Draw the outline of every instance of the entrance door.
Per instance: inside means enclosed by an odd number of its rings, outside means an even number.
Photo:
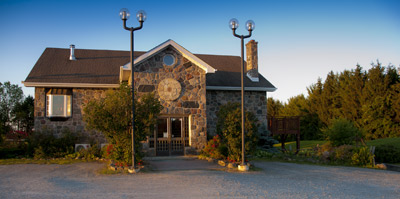
[[[187,124],[187,117],[164,117],[158,119],[158,124],[157,126],[155,143],[156,153],[157,156],[183,155],[184,155],[184,150],[185,144],[188,139],[185,132],[186,132],[188,127]]]

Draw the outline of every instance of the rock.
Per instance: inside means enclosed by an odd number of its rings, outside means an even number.
[[[219,160],[218,163],[219,165],[225,167],[226,165],[225,161],[221,160]]]
[[[228,167],[226,168],[233,169],[237,168],[237,165],[234,163],[230,163],[226,166]]]
[[[387,168],[388,167],[384,164],[376,164],[376,166],[379,170],[380,169],[386,170]]]

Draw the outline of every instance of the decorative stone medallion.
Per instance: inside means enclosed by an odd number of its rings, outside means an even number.
[[[158,92],[161,99],[169,101],[172,101],[176,99],[180,96],[181,92],[181,87],[180,83],[176,80],[171,78],[167,78],[163,80],[158,84]]]

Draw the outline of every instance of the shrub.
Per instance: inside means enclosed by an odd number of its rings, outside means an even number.
[[[332,123],[328,128],[324,130],[325,135],[327,136],[327,140],[330,141],[333,146],[347,145],[351,145],[352,144],[356,141],[361,138],[361,132],[358,128],[354,126],[352,122],[345,119],[337,119],[332,122]]]
[[[333,151],[331,158],[331,160],[338,164],[350,164],[352,159],[353,153],[353,151],[354,147],[350,145],[341,145],[343,146],[336,147]]]
[[[101,99],[97,99],[89,101],[84,108],[84,112],[83,119],[87,124],[86,128],[96,130],[102,132],[106,137],[108,142],[112,145],[113,149],[109,155],[110,159],[125,164],[131,164],[132,160],[131,126],[132,118],[132,95],[130,86],[125,83],[120,85],[119,89],[111,89],[106,92],[106,97]],[[135,159],[140,161],[143,155],[140,149],[141,146],[140,141],[144,140],[146,136],[153,132],[159,114],[163,107],[153,93],[142,95],[139,100],[135,97]]]
[[[351,164],[357,166],[366,166],[373,167],[374,165],[374,156],[370,151],[368,147],[362,147],[355,149],[351,159],[352,160]]]
[[[227,157],[228,151],[226,146],[223,142],[222,144],[220,137],[217,135],[210,140],[208,142],[205,147],[202,151],[202,154],[207,157],[209,157],[215,159],[224,159]]]
[[[82,149],[72,154],[69,154],[64,157],[68,158],[77,158],[89,160],[93,160],[101,157],[101,150],[98,145],[97,143],[96,143],[92,145],[87,149],[82,148]]]
[[[279,142],[272,137],[270,131],[266,130],[265,126],[262,126],[259,130],[259,139],[257,144],[259,149],[262,150],[266,151],[269,153],[276,153],[280,151],[275,147],[272,145],[279,143]]]
[[[222,140],[226,144],[228,151],[228,156],[229,160],[234,161],[240,161],[241,159],[242,146],[241,135],[242,135],[241,128],[241,111],[239,103],[229,103],[220,107],[220,111],[217,113],[218,117],[217,128],[217,133],[221,136]],[[245,146],[246,154],[250,154],[254,153],[257,147],[258,139],[258,121],[254,115],[254,114],[247,112],[245,114],[246,119],[245,122]]]
[[[394,145],[388,144],[390,145],[386,145],[376,146],[375,150],[376,162],[385,163],[399,163],[400,161],[400,147],[398,147]]]
[[[64,129],[61,134],[60,138],[56,138],[51,131],[47,130],[46,128],[41,131],[37,131],[32,133],[28,138],[28,154],[33,156],[37,158],[62,157],[68,154],[74,153],[74,145],[78,139],[78,136],[72,133],[68,129]]]

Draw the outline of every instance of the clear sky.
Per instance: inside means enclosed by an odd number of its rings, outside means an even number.
[[[279,89],[267,95],[285,101],[291,97],[302,93],[306,94],[306,88],[317,81],[320,76],[323,80],[329,71],[339,72],[345,69],[353,69],[358,63],[366,69],[371,68],[370,64],[378,59],[384,65],[400,66],[400,0],[320,0],[316,1],[306,0],[267,0],[261,1],[244,0],[240,1],[194,0],[175,1],[171,0],[150,1],[146,0],[109,1],[103,0],[53,0],[49,1],[37,0],[0,0],[0,82],[10,81],[23,87],[24,95],[34,95],[34,88],[25,88],[22,83],[46,47],[68,48],[70,44],[75,44],[76,48],[93,49],[130,50],[129,32],[123,29],[121,20],[118,15],[120,8],[127,7],[133,15],[128,22],[128,26],[137,26],[139,22],[133,17],[138,10],[145,10],[148,17],[143,29],[135,32],[135,50],[147,51],[170,38],[193,53],[228,55],[240,55],[240,40],[233,35],[227,24],[231,18],[237,18],[240,24],[237,33],[247,34],[243,24],[250,18],[257,24],[251,39],[258,40],[259,72]]]

